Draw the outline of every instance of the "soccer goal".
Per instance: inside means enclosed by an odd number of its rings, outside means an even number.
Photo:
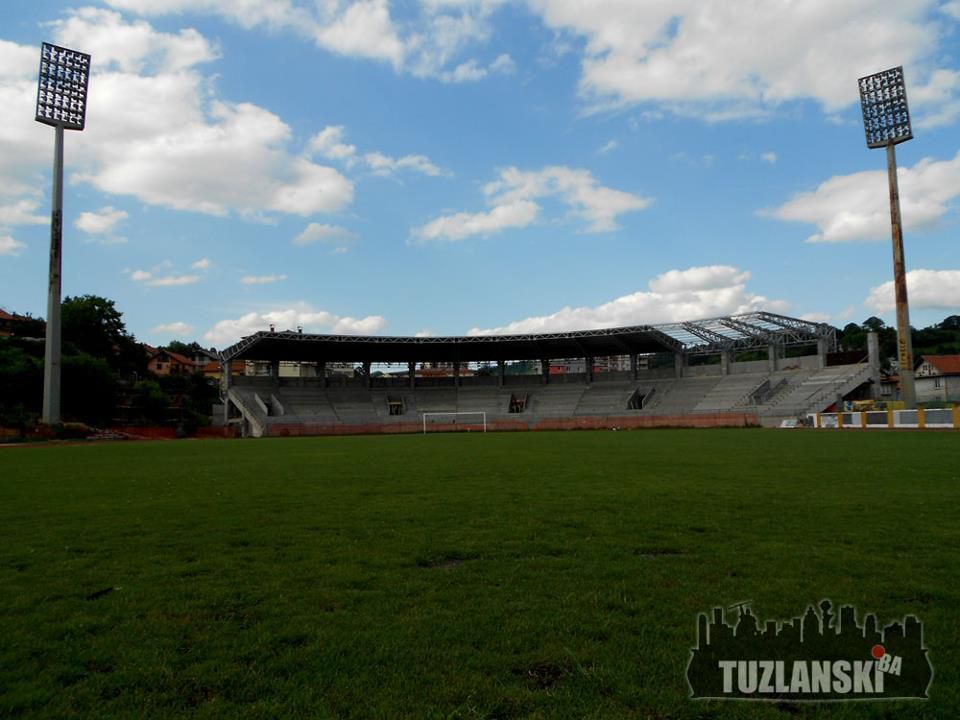
[[[427,434],[429,426],[435,426],[445,431],[456,430],[466,431],[477,430],[487,431],[487,413],[480,411],[473,412],[432,412],[422,413],[423,433]]]

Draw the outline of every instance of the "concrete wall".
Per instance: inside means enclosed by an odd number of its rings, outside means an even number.
[[[570,418],[552,418],[529,422],[521,420],[501,419],[488,421],[488,431],[547,431],[551,430],[636,429],[667,427],[711,428],[720,427],[755,427],[760,425],[756,415],[751,413],[710,413],[705,414],[674,416],[632,416],[624,417],[586,416]],[[269,431],[270,436],[349,435],[399,433],[423,433],[422,422],[404,422],[350,425],[344,424],[316,424],[270,423]],[[457,431],[464,432],[461,425],[431,424],[429,432]]]
[[[915,381],[917,402],[960,402],[960,376],[940,376],[938,377],[917,377]],[[940,388],[935,387],[937,379],[940,383]]]

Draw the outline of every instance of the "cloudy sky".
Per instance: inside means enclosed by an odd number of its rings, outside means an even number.
[[[960,33],[958,0],[833,0],[828,3],[754,0],[309,0],[14,0],[0,4],[0,308],[45,315],[53,129],[33,121],[40,42],[49,41],[93,54],[87,131],[67,134],[64,246],[64,294],[101,294],[115,299],[131,331],[144,341],[194,340],[221,347],[268,325],[336,333],[452,334],[571,329],[678,320],[765,309],[842,324],[877,314],[893,323],[889,229],[884,152],[867,150],[859,117],[857,77],[903,64],[916,137],[898,148],[913,322],[920,327],[960,312]]]

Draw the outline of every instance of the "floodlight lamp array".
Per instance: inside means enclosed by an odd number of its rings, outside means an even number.
[[[85,124],[88,85],[91,59],[89,55],[47,43],[42,43],[36,111],[36,121],[53,126],[60,126],[66,129],[83,131]]]
[[[866,140],[868,148],[877,148],[910,140],[913,136],[907,100],[903,68],[901,66],[858,79]]]

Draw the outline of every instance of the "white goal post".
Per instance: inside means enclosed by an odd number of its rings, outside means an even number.
[[[487,433],[487,413],[482,411],[476,411],[474,412],[428,412],[422,413],[423,430],[423,434],[427,434],[428,422],[428,418],[445,417],[452,418],[452,423],[447,424],[457,424],[457,418],[463,416],[481,417],[482,423],[482,431]],[[464,423],[462,424],[480,425],[481,421],[476,421],[471,423]]]

